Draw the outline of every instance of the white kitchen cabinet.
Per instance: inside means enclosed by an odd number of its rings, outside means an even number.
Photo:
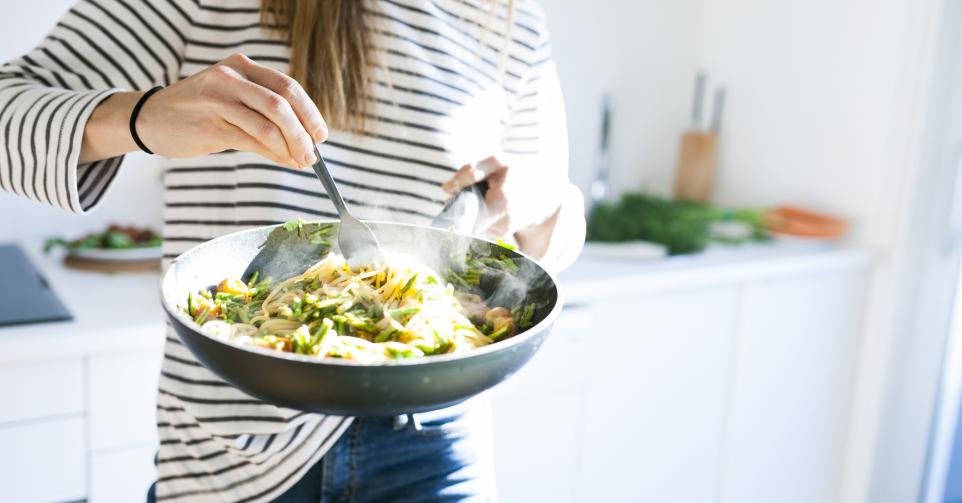
[[[582,460],[578,501],[590,502],[669,501],[676,503],[700,503],[712,501],[719,480],[728,377],[730,373],[738,308],[738,291],[734,288],[709,288],[684,291],[654,292],[650,294],[599,301],[593,308],[597,324],[591,332],[593,348],[573,364],[595,360],[585,406],[586,420],[581,447]]]
[[[149,446],[111,450],[94,454],[91,458],[91,485],[89,493],[89,503],[109,503],[138,502],[145,501],[147,490],[156,478],[157,472],[153,462],[156,451],[156,446]]]
[[[819,274],[751,284],[745,289],[742,327],[736,345],[739,349],[735,370],[725,456],[726,475],[720,501],[727,503],[804,503],[833,501],[839,472],[859,326],[865,275],[856,271],[847,273]]]
[[[80,500],[86,497],[85,473],[87,464],[85,448],[84,421],[82,417],[35,422],[0,428],[0,500],[21,503],[43,503]]]
[[[565,308],[540,352],[518,374],[493,390],[492,399],[495,436],[495,462],[499,496],[504,503],[525,503],[535,501],[567,502],[574,501],[578,484],[579,449],[584,419],[584,406],[591,361],[584,358],[592,335],[592,312],[582,307]]]
[[[845,430],[855,348],[859,338],[867,269],[864,257],[852,254],[812,254],[792,260],[737,264],[731,267],[678,267],[677,272],[652,267],[651,273],[605,277],[609,262],[587,265],[571,276],[581,281],[580,309],[564,313],[541,353],[523,371],[493,392],[496,462],[500,497],[507,502],[627,502],[644,501],[749,503],[834,501]]]
[[[156,399],[161,359],[161,355],[153,351],[112,353],[90,357],[89,364],[90,394],[91,398],[89,414],[92,451],[135,445],[152,445],[157,443],[156,422]]]
[[[60,359],[35,361],[31,360],[12,365],[0,366],[0,416],[0,425],[10,422],[54,417],[75,414],[80,414],[84,411],[83,362],[81,358]]]
[[[541,349],[519,372],[494,389],[494,394],[498,397],[512,397],[526,400],[546,394],[571,391],[585,388],[593,361],[583,361],[593,336],[593,311],[585,306],[566,306],[559,317]]]
[[[574,502],[578,485],[579,447],[582,425],[583,396],[576,392],[550,394],[525,399],[518,397],[495,397],[493,401],[495,437],[495,462],[498,491],[502,503],[550,502],[555,503]]]

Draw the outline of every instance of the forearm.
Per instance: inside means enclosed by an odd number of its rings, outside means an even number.
[[[514,236],[517,241],[521,251],[537,259],[541,259],[547,251],[556,230],[561,208],[559,207],[549,218],[540,224],[527,227],[516,232]]]
[[[78,164],[84,164],[115,157],[138,150],[137,146],[129,132],[129,120],[131,112],[138,99],[142,96],[143,92],[123,92],[114,94],[99,104],[94,110],[85,124],[81,149]]]

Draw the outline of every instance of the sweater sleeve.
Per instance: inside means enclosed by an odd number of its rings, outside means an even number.
[[[26,55],[0,66],[0,189],[73,212],[83,213],[96,206],[116,175],[124,156],[78,165],[85,124],[96,105],[115,92],[165,85],[177,80],[186,42],[184,34],[190,23],[191,4],[189,0],[81,0],[68,11],[39,46]]]
[[[556,271],[565,268],[575,260],[583,247],[585,236],[584,200],[580,190],[569,180],[568,145],[566,119],[562,94],[542,13],[537,11],[528,33],[536,33],[537,37],[519,52],[526,65],[513,96],[504,129],[501,147],[505,164],[513,167],[540,171],[538,193],[555,194],[562,202],[551,241],[541,262]]]

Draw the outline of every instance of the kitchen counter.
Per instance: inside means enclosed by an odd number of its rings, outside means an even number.
[[[581,304],[599,299],[622,296],[628,293],[644,293],[667,289],[675,289],[765,278],[782,277],[807,274],[817,270],[826,272],[839,269],[868,267],[871,259],[866,252],[826,243],[791,240],[777,240],[767,243],[736,245],[714,245],[702,253],[656,259],[635,260],[604,258],[588,254],[578,259],[574,265],[559,275],[567,305]]]
[[[794,494],[796,501],[824,501],[837,473],[837,446],[843,445],[847,407],[844,390],[850,389],[861,324],[861,308],[870,260],[865,252],[822,244],[780,241],[768,244],[714,247],[699,255],[643,260],[604,258],[591,249],[560,276],[568,307],[555,325],[550,340],[527,367],[491,392],[499,492],[514,501],[614,501],[633,493],[637,499],[682,501],[751,500],[761,481],[772,481],[764,494]],[[75,318],[71,321],[0,328],[0,440],[6,447],[0,455],[0,485],[13,500],[74,501],[136,501],[157,476],[152,460],[157,450],[155,400],[165,332],[156,273],[106,274],[65,269],[58,254],[44,257],[36,240],[21,245]],[[603,359],[583,357],[597,350],[599,333],[622,338],[624,350],[607,352]],[[652,474],[639,485],[636,473]],[[57,472],[56,481],[39,476]]]
[[[0,365],[15,361],[75,356],[110,352],[161,348],[164,338],[164,316],[159,304],[159,272],[144,272],[113,274],[68,269],[63,265],[60,253],[42,254],[40,242],[19,243],[73,316],[73,320],[13,326],[0,328]]]
[[[164,316],[159,304],[159,272],[108,274],[67,269],[63,266],[59,254],[45,255],[40,252],[40,243],[32,242],[21,245],[75,318],[71,321],[37,324],[0,328],[0,364],[16,361],[139,350],[160,349],[164,339]],[[687,256],[645,260],[607,259],[593,256],[583,257],[559,276],[568,305],[629,294],[775,276],[802,275],[815,270],[867,266],[868,258],[864,252],[825,245],[790,242],[776,242],[769,244],[713,247],[704,253]]]

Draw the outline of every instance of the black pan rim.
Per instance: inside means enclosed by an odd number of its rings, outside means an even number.
[[[538,266],[551,280],[557,292],[557,299],[552,309],[544,319],[516,336],[459,354],[438,355],[412,359],[397,359],[382,363],[373,364],[335,358],[320,358],[257,347],[242,345],[211,336],[200,330],[198,325],[175,306],[170,306],[164,294],[164,286],[169,273],[180,257],[191,253],[220,241],[242,234],[280,227],[285,224],[277,224],[268,226],[260,226],[227,234],[196,245],[172,260],[162,274],[159,289],[161,303],[167,315],[195,333],[220,344],[262,356],[295,362],[317,365],[373,369],[397,367],[424,366],[481,358],[489,354],[509,349],[520,344],[551,326],[560,314],[564,305],[564,297],[561,285],[554,273],[544,267],[534,259],[519,250],[510,250]],[[495,242],[481,237],[461,235],[447,230],[413,224],[371,220],[362,220],[366,223],[398,227],[427,228],[440,232],[445,232],[464,238],[486,242],[494,246],[502,246]],[[303,221],[312,224],[339,223],[335,219]]]

